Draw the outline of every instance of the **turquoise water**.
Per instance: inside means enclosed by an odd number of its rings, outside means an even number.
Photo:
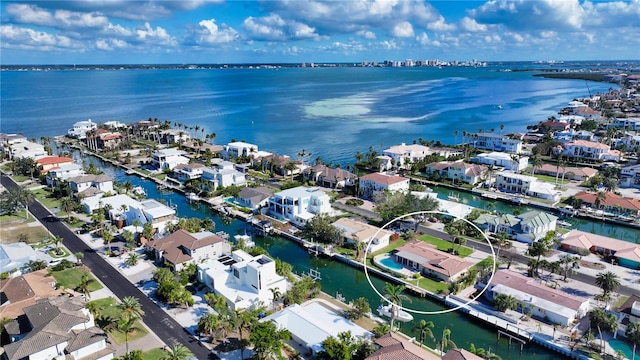
[[[616,339],[612,339],[608,341],[609,344],[614,350],[623,352],[625,357],[629,359],[631,359],[633,355],[632,347],[625,342],[621,340]],[[636,358],[640,358],[640,352],[639,354],[637,350],[636,353]]]
[[[2,132],[17,132],[29,137],[64,135],[74,122],[90,118],[98,122],[117,120],[128,123],[151,117],[206,128],[205,133],[216,132],[216,143],[224,144],[234,139],[258,144],[260,149],[295,157],[303,149],[324,160],[343,164],[354,163],[356,151],[367,152],[371,145],[376,151],[402,142],[409,143],[420,138],[452,144],[462,142],[462,131],[475,132],[479,129],[500,131],[500,126],[504,124],[504,131],[524,131],[526,125],[551,116],[575,97],[588,96],[588,89],[583,80],[546,79],[532,76],[530,72],[503,72],[504,66],[490,66],[486,68],[319,68],[176,70],[3,71],[0,86],[0,107],[2,111]],[[589,82],[591,93],[607,91],[613,84]]]
[[[399,271],[403,269],[403,267],[393,260],[394,259],[390,257],[386,257],[381,259],[378,262],[390,269],[397,271]]]

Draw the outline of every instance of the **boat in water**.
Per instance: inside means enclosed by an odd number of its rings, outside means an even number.
[[[565,205],[565,206],[557,208],[560,213],[565,216],[571,217],[577,215],[578,213],[578,211],[573,207],[569,205]]]
[[[234,236],[234,243],[237,244],[241,242],[243,243],[245,247],[250,249],[254,247],[255,247],[255,243],[252,239],[251,236],[245,233],[246,234],[238,234]]]
[[[558,220],[557,223],[558,226],[564,228],[568,228],[572,226],[572,224],[568,222],[562,220]]]
[[[200,200],[201,198],[196,194],[192,192],[191,192],[187,194],[186,197],[189,202],[196,202]]]
[[[391,317],[392,313],[391,312],[391,308],[393,308],[394,316],[392,317],[396,320],[403,322],[408,322],[413,320],[413,316],[409,313],[393,305],[380,305],[377,309],[378,313],[383,316]]]
[[[454,193],[450,193],[447,197],[447,198],[449,201],[460,202],[460,197]]]
[[[145,196],[146,198],[147,194],[147,193],[145,189],[141,186],[137,186],[132,189],[132,192],[134,195]]]

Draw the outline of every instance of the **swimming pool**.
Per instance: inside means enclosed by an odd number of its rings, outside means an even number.
[[[611,347],[612,348],[617,351],[622,351],[622,352],[626,358],[631,359],[632,357],[632,347],[627,344],[626,342],[616,339],[612,339],[608,341],[608,342]],[[636,356],[637,360],[640,356]]]
[[[404,268],[393,260],[393,258],[389,257],[385,257],[381,259],[380,258],[379,263],[392,270],[396,271],[400,271]]]

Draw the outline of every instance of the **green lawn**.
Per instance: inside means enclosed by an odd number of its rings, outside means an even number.
[[[109,319],[116,319],[119,315],[119,311],[116,306],[116,300],[110,296],[109,298],[105,298],[91,301],[92,303],[96,303],[98,306],[98,311],[102,318],[98,322],[101,327],[106,327],[109,323]],[[136,328],[133,332],[129,334],[129,342],[146,336],[148,332],[144,326],[138,320],[136,323]],[[117,344],[125,344],[125,334],[117,330],[110,330],[109,334]],[[158,359],[158,357],[149,357],[149,359]]]
[[[59,199],[57,199],[50,197],[51,193],[43,188],[40,189],[37,189],[33,191],[32,191],[37,199],[46,207],[49,209],[58,208],[62,205]]]
[[[51,273],[52,275],[60,286],[63,286],[68,289],[76,289],[80,285],[83,272],[80,268],[73,268]],[[89,283],[89,291],[95,291],[101,289],[102,285],[96,280],[90,272],[91,281]]]
[[[166,354],[162,349],[158,348],[157,349],[153,349],[143,353],[143,360],[159,360],[163,358]]]
[[[15,182],[20,183],[27,180],[31,179],[31,177],[22,175],[13,175],[12,177]]]
[[[535,174],[534,177],[542,181],[554,184],[555,185],[556,184],[556,180],[555,176],[544,175],[540,174]],[[565,180],[566,181],[562,182],[562,176],[560,175],[558,179],[558,183],[559,185],[563,185],[569,183],[570,181],[565,176]],[[530,176],[530,173],[526,174]]]
[[[405,279],[405,281],[433,293],[437,294],[447,290],[448,288],[448,283],[434,280],[429,278],[422,277],[418,279]]]
[[[70,254],[68,251],[68,250],[61,246],[59,249],[60,249],[61,253],[60,255],[56,254],[56,251],[54,250],[49,250],[47,253],[53,258],[63,258],[69,256]]]
[[[445,240],[428,235],[423,235],[419,237],[419,240],[432,244],[436,246],[438,250],[445,252],[453,246],[458,252],[458,256],[462,258],[466,257],[473,253],[473,250],[465,246],[460,247],[456,244],[454,244]]]

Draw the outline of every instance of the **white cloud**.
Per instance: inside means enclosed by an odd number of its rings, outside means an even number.
[[[412,37],[414,36],[414,32],[413,27],[410,22],[405,21],[397,24],[393,27],[391,34],[395,37]]]
[[[310,39],[319,38],[315,28],[311,27],[306,24],[296,21],[283,19],[279,14],[271,14],[264,17],[249,17],[245,19],[242,25],[243,29],[247,32],[247,37],[252,40],[275,41],[297,40],[304,39]]]
[[[366,30],[359,30],[361,31],[357,31],[356,34],[363,37],[367,39],[376,39],[376,36],[374,32]]]
[[[472,19],[468,17],[464,17],[460,22],[462,28],[467,31],[474,32],[486,32],[488,29],[487,25],[481,24],[480,24],[473,19]]]
[[[28,24],[46,26],[52,26],[56,22],[52,14],[48,11],[33,5],[11,3],[7,5],[5,10],[6,12],[14,22]]]
[[[177,45],[177,41],[171,36],[161,27],[152,28],[148,22],[145,22],[144,26],[140,26],[135,29],[136,40],[149,45],[156,45],[173,46]]]
[[[108,25],[108,18],[97,12],[80,12],[64,10],[57,10],[53,13],[34,5],[18,4],[8,4],[6,11],[14,22],[32,25],[47,26],[64,29],[71,28],[99,28]]]
[[[11,48],[32,50],[49,51],[56,49],[62,49],[77,50],[82,48],[81,44],[75,42],[68,37],[52,34],[42,31],[37,31],[29,28],[17,27],[13,25],[2,25],[0,28],[0,36],[2,39],[2,48]]]
[[[434,31],[451,31],[455,30],[456,26],[452,24],[447,24],[444,18],[445,17],[440,16],[437,20],[430,23],[427,26],[428,29]]]
[[[196,43],[201,44],[216,44],[229,43],[235,41],[239,38],[238,32],[225,24],[217,25],[215,19],[210,19],[208,20],[203,20],[198,23],[199,27],[196,31]]]

